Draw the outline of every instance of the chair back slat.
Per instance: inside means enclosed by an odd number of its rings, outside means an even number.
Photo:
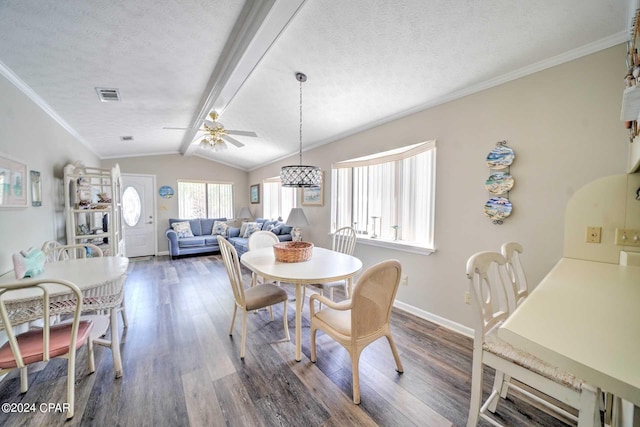
[[[377,264],[371,267],[364,272],[353,289],[351,314],[352,318],[352,339],[368,335],[379,330],[385,325],[389,324],[393,302],[397,293],[401,275],[401,263],[396,260],[389,260]]]
[[[520,257],[523,251],[522,245],[516,242],[509,242],[502,245],[501,249],[501,253],[504,257],[506,261],[505,267],[509,280],[511,297],[513,298],[511,311],[518,307],[526,298],[529,294],[528,285]]]
[[[45,262],[52,262],[80,258],[86,258],[90,253],[92,257],[103,257],[103,251],[96,245],[90,243],[86,243],[67,245],[62,245],[55,241],[48,241],[43,244],[42,249],[45,254]]]
[[[355,230],[351,227],[344,227],[337,230],[333,235],[332,249],[335,251],[350,255],[354,255],[353,254],[355,250],[356,240],[356,234]]]
[[[239,259],[236,249],[223,236],[218,236],[217,239],[224,264],[228,274],[229,279],[233,292],[236,304],[241,307],[245,307],[245,298]]]
[[[472,301],[476,307],[480,324],[475,329],[477,337],[484,334],[490,330],[497,324],[507,318],[509,314],[509,305],[506,290],[506,281],[505,258],[498,252],[479,252],[470,257],[467,263],[466,273],[470,281],[470,290]]]

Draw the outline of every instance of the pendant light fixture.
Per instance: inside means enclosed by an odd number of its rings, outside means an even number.
[[[282,167],[280,172],[281,184],[284,187],[317,187],[321,185],[322,181],[322,175],[320,169],[315,166],[303,165],[302,162],[302,91],[302,83],[308,79],[304,73],[298,72],[295,75],[299,83],[300,91],[300,110],[299,133],[299,164],[286,166]]]

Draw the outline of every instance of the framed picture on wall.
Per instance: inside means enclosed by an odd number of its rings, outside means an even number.
[[[27,187],[28,183],[27,179],[27,168],[25,164],[19,161],[0,154],[0,208],[4,208],[27,207]]]
[[[319,187],[303,188],[302,195],[302,205],[307,206],[324,206],[324,172],[322,172],[322,182]]]
[[[260,203],[260,184],[250,185],[250,203],[255,204]]]

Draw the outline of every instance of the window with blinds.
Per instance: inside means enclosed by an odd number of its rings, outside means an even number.
[[[435,141],[429,141],[373,155],[332,164],[332,188],[331,195],[332,231],[345,226],[353,226],[361,239],[376,239],[424,248],[433,249],[435,188],[435,170],[436,148]]]
[[[227,183],[196,181],[186,181],[178,180],[178,189],[179,217],[183,219],[200,218],[233,218],[233,184]]]
[[[276,219],[280,217],[286,219],[292,208],[296,206],[297,192],[295,188],[287,188],[281,186],[281,181],[279,177],[276,177],[263,180],[263,217],[271,219]]]

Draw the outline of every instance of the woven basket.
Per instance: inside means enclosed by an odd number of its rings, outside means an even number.
[[[288,242],[282,242],[274,244],[273,247],[276,261],[290,263],[307,261],[311,258],[314,246],[312,243],[299,241],[295,242],[292,241]]]

